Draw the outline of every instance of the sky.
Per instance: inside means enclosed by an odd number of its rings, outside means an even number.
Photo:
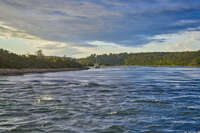
[[[89,56],[91,54],[98,54],[119,53],[126,52],[130,53],[143,52],[158,52],[193,51],[200,50],[200,0],[0,0],[0,48],[6,49],[19,54],[33,54],[39,49],[43,50],[45,55],[67,56],[77,58]]]

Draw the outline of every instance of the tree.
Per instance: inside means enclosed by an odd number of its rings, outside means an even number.
[[[67,58],[52,56],[44,56],[41,50],[40,50],[36,52],[37,56],[35,55],[28,55],[30,56],[22,55],[18,55],[2,49],[0,49],[0,68],[16,68],[14,69],[23,68],[66,68],[83,67],[75,60],[74,60]]]
[[[43,50],[38,50],[37,52],[36,50],[36,55],[39,57],[43,57],[44,55],[42,51]]]

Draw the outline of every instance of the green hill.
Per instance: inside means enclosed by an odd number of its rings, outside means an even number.
[[[127,54],[129,53],[114,54],[94,55],[94,54],[86,58],[84,58],[80,59],[80,63],[83,65],[92,65],[96,62],[97,62],[102,65],[114,66],[117,65],[130,65],[149,66],[200,66],[200,51],[197,51],[193,52],[162,52],[142,53],[135,53]]]
[[[43,55],[41,50],[37,52],[37,55],[18,55],[14,53],[12,53],[6,50],[0,49],[0,68],[20,69],[23,68],[73,68],[82,67],[81,63],[80,65],[76,60],[70,58],[62,57],[55,57],[45,56]]]

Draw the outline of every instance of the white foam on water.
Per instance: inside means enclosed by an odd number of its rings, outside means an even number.
[[[35,103],[38,104],[39,104],[43,101],[51,101],[55,99],[50,95],[45,95],[43,96],[42,96],[36,99]]]
[[[114,115],[118,113],[116,112],[112,112],[108,113],[110,115]]]

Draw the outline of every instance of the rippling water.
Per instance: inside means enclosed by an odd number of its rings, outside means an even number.
[[[70,72],[64,72],[40,74],[31,74],[23,76],[4,76],[0,77],[0,133],[166,133],[183,133],[187,131],[200,131],[200,68],[166,68],[136,67],[113,67],[82,71]]]

